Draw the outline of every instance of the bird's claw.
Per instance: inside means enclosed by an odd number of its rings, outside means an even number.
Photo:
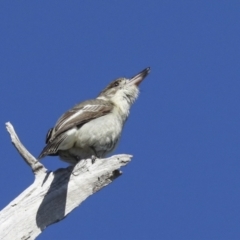
[[[94,164],[97,158],[95,155],[93,155],[91,156],[92,164]]]

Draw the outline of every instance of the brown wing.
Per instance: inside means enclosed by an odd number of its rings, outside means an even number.
[[[49,130],[46,139],[47,144],[41,153],[38,159],[42,158],[47,155],[57,154],[58,148],[61,143],[66,137],[65,132],[70,129],[74,127],[80,127],[86,123],[92,120],[105,115],[112,111],[113,105],[103,100],[98,99],[96,100],[89,100],[77,105],[61,116],[57,122],[54,128]]]
[[[89,100],[84,102],[77,105],[61,116],[59,120],[57,122],[54,128],[50,138],[50,141],[57,136],[62,133],[76,126],[80,127],[82,125],[96,118],[103,116],[112,111],[113,106],[112,104],[105,101],[103,100],[96,99],[92,100]]]

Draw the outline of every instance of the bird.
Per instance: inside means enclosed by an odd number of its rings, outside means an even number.
[[[61,116],[56,123],[54,127],[49,130],[46,137],[46,145],[41,152],[38,158],[40,160],[47,156],[59,156],[60,160],[64,161],[71,165],[75,165],[81,160],[90,158],[94,159],[103,158],[114,150],[120,138],[123,127],[129,115],[130,109],[132,105],[139,95],[139,86],[140,84],[150,72],[150,66],[129,79],[122,77],[118,78],[110,83],[105,89],[101,91],[97,98],[82,102],[76,105]]]

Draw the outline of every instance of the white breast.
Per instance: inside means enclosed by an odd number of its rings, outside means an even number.
[[[94,146],[98,148],[100,148],[105,145],[109,144],[116,139],[118,139],[120,136],[122,128],[123,123],[116,118],[113,114],[108,114],[108,115],[95,119],[89,122],[84,125],[78,130],[77,129],[76,138],[76,142],[75,146],[83,148],[87,145],[88,146]]]

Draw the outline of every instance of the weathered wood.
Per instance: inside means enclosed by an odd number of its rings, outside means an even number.
[[[32,155],[28,151],[23,145],[19,139],[13,127],[10,122],[7,122],[6,125],[7,130],[9,133],[13,144],[19,153],[25,161],[31,168],[33,172],[35,175],[42,172],[46,172],[48,170]]]
[[[63,169],[59,169],[53,172],[49,171],[31,155],[21,143],[11,124],[7,123],[7,128],[11,136],[12,141],[14,145],[35,174],[35,181],[15,199],[6,206],[0,213],[0,240],[34,239],[48,226],[61,220],[74,209],[78,206],[88,197],[110,183],[119,176],[121,175],[120,168],[130,162],[132,156],[128,155],[116,155],[106,159],[98,159],[92,164],[92,159],[82,160],[77,165],[68,167]]]

